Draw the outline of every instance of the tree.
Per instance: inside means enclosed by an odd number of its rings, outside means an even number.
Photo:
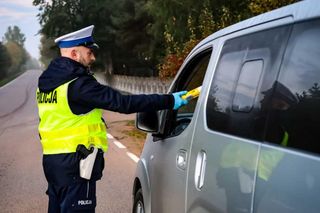
[[[12,29],[11,26],[9,26],[6,33],[5,34],[3,40],[5,42],[9,42],[11,41],[16,43],[22,47],[24,47],[24,43],[26,39],[24,34],[22,33],[21,32],[19,27],[15,26],[14,25]]]
[[[150,0],[150,13],[154,15],[159,22],[153,26],[153,33],[157,34],[162,31],[166,46],[166,54],[163,58],[163,62],[158,65],[160,78],[171,78],[175,76],[184,59],[194,46],[201,40],[212,33],[240,21],[267,11],[295,2],[296,0],[239,0],[206,0],[202,1],[194,0],[177,0],[173,1],[167,0]],[[180,13],[181,15],[177,18]],[[181,30],[184,32],[179,32]]]
[[[49,51],[58,52],[48,48],[46,42],[64,34],[92,24],[96,26],[94,36],[100,47],[97,58],[97,67],[112,74],[115,67],[115,73],[127,74],[148,73],[144,70],[159,68],[162,76],[170,77],[174,76],[184,58],[194,46],[199,41],[213,32],[250,17],[296,1],[296,0],[174,0],[52,0],[33,0],[33,4],[39,7],[39,19],[41,26],[41,34],[46,38],[42,40],[44,54],[42,61],[48,61],[53,55]],[[133,70],[139,66],[138,72]]]
[[[253,15],[257,15],[274,9],[279,8],[283,6],[297,2],[297,0],[268,0],[270,1],[264,0],[265,1],[257,0],[252,0],[249,4],[250,11],[251,11]]]
[[[4,78],[5,77],[6,77],[8,70],[11,65],[11,59],[8,51],[6,47],[0,42],[0,80]]]
[[[39,7],[39,12],[38,16],[41,27],[40,33],[45,37],[42,40],[42,50],[49,54],[43,55],[42,62],[50,60],[53,58],[45,58],[55,55],[49,52],[45,43],[48,39],[52,41],[56,38],[67,33],[74,31],[93,24],[95,25],[95,29],[94,36],[95,40],[99,41],[100,50],[98,50],[97,63],[104,67],[108,67],[108,65],[113,64],[112,59],[113,51],[115,50],[114,33],[114,28],[112,23],[111,16],[117,11],[116,7],[117,5],[116,1],[108,0],[54,0],[50,1],[46,0],[34,0],[33,4]],[[51,50],[54,52],[58,50]]]
[[[40,51],[40,62],[46,67],[48,66],[52,58],[54,58],[58,56],[59,55],[59,51],[55,44],[53,39],[48,39],[46,35],[42,34],[40,41],[41,42]]]
[[[296,93],[297,98],[298,96],[299,101],[303,101],[309,98],[320,98],[320,88],[319,83],[315,82],[312,86],[312,87],[307,90],[302,91],[301,94]]]
[[[315,82],[312,87],[308,90],[308,94],[309,93],[311,97],[315,98],[319,98],[320,96],[320,88],[319,83]]]
[[[140,70],[144,67],[146,69],[154,69],[156,64],[153,56],[153,52],[152,43],[154,39],[148,31],[149,26],[152,21],[152,17],[148,14],[146,7],[146,0],[124,0],[120,6],[121,10],[113,18],[113,22],[116,27],[115,33],[118,35],[115,39],[116,45],[121,48],[120,55],[122,63],[119,63],[120,67],[117,69],[122,69],[124,73],[129,73],[135,75],[141,74]]]
[[[8,71],[8,74],[11,74],[16,73],[23,70],[22,69],[23,65],[24,65],[28,58],[28,56],[24,48],[23,48],[18,44],[16,42],[10,41],[5,44],[6,49],[7,49],[11,59],[12,64],[11,65]]]
[[[29,56],[27,52],[24,47],[24,43],[26,39],[24,34],[21,32],[19,27],[15,26],[11,27],[12,26],[9,26],[3,38],[4,44],[7,50],[11,60],[11,65],[9,69],[7,70],[7,74],[14,74],[14,73],[22,71],[23,66],[29,58]]]

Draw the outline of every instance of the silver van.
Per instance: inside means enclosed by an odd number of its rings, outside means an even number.
[[[202,91],[198,99],[194,99],[186,106],[176,111],[170,110],[137,114],[136,124],[138,128],[149,133],[137,168],[133,186],[133,212],[162,213],[175,213],[192,212],[196,213],[213,212],[245,213],[250,212],[283,213],[320,213],[320,21],[320,2],[316,0],[305,0],[255,17],[218,31],[199,43],[186,58],[170,88],[170,93],[182,90],[190,90],[202,85]]]

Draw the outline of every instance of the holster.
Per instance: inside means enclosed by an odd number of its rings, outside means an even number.
[[[93,168],[98,150],[99,149],[93,146],[90,146],[90,149],[88,149],[83,145],[78,145],[77,150],[79,153],[81,157],[81,159],[79,165],[80,173],[80,177],[81,177],[85,179],[90,180]]]

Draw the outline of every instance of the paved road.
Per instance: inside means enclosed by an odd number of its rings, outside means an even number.
[[[11,212],[15,213],[26,212],[30,213],[46,212],[48,200],[45,191],[47,186],[42,169],[42,149],[38,138],[37,127],[38,121],[35,100],[35,94],[37,79],[41,72],[32,70],[25,73],[12,82],[0,88],[0,175],[0,212]],[[131,193],[132,178],[135,170],[136,164],[128,155],[128,151],[120,146],[114,139],[109,138],[109,150],[106,154],[104,177],[97,183],[97,199],[98,205],[96,211],[98,213],[126,213],[131,211],[132,200]]]

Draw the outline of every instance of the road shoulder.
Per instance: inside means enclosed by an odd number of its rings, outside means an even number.
[[[115,112],[108,111],[104,111],[103,115],[107,125],[107,132],[112,135],[115,139],[124,145],[128,150],[134,154],[139,157],[141,153],[144,143],[146,134],[135,127],[135,118],[136,114],[135,113],[131,114],[123,114]]]

